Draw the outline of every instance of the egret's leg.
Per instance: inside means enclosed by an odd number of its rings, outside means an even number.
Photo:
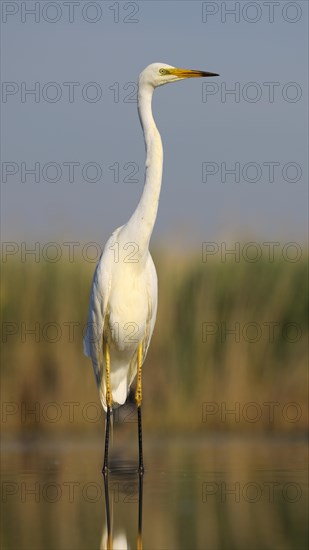
[[[138,347],[137,360],[137,384],[135,398],[137,406],[138,422],[138,431],[139,453],[139,472],[142,473],[144,472],[143,458],[142,439],[142,418],[141,414],[142,392],[142,343],[140,343]]]
[[[105,475],[108,471],[108,450],[109,444],[110,422],[110,418],[112,407],[112,397],[110,381],[110,352],[108,343],[106,341],[105,354],[106,376],[106,401],[107,405],[106,422],[105,445],[104,463],[103,468],[103,472]]]
[[[138,531],[137,546],[137,550],[142,550],[142,520],[143,500],[143,476],[141,471],[139,474],[139,497],[138,518]]]
[[[104,475],[108,473],[108,454],[109,442],[110,422],[110,415],[111,411],[109,407],[107,407],[106,417],[106,421],[105,440],[105,444],[104,463],[102,471]]]
[[[107,550],[112,550],[112,542],[111,523],[110,509],[109,500],[109,495],[108,480],[108,476],[104,475],[104,482],[105,498],[106,514],[107,534]]]
[[[107,406],[111,411],[112,407],[112,396],[110,378],[110,354],[109,345],[106,341],[105,354],[106,374],[106,398]]]

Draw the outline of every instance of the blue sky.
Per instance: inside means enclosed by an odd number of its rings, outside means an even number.
[[[103,244],[113,229],[128,220],[139,199],[143,184],[144,146],[134,99],[134,85],[140,71],[151,62],[160,61],[182,67],[202,69],[220,73],[220,77],[212,80],[214,94],[206,96],[202,81],[192,80],[156,89],[153,104],[154,115],[164,144],[164,173],[160,207],[152,242],[199,250],[202,242],[223,239],[254,239],[259,241],[306,242],[308,214],[307,197],[307,111],[308,53],[307,2],[281,2],[275,7],[273,23],[266,2],[147,2],[76,2],[73,23],[68,21],[68,6],[63,2],[41,2],[36,17],[28,15],[22,23],[21,2],[2,2],[2,32],[1,45],[2,77],[7,95],[2,95],[2,164],[6,179],[2,184],[2,237],[8,241],[95,241]],[[30,175],[22,183],[22,167],[31,168],[36,162],[39,167],[39,182]],[[233,175],[227,175],[224,184],[224,167],[230,169],[239,165],[240,181],[236,184]],[[35,81],[39,90],[36,102],[33,95],[23,97],[22,86],[33,89]],[[218,168],[217,173],[203,181],[202,169]],[[239,11],[239,23],[232,14],[224,16],[224,9],[236,7]],[[73,183],[68,181],[68,165],[76,161]],[[239,99],[224,91],[235,87],[239,88]],[[74,86],[74,97],[68,98],[68,83],[79,83]],[[99,89],[103,95],[96,103],[91,101]],[[268,163],[275,163],[272,183]],[[103,177],[96,182],[88,181],[98,176],[98,165]],[[101,17],[93,24],[85,20],[97,15]],[[205,12],[212,9],[217,12],[206,19]],[[274,89],[274,100],[270,101],[270,86]],[[125,22],[124,17],[136,19],[135,23]],[[59,102],[49,101],[58,92]],[[27,8],[32,9],[35,2],[26,2]],[[124,180],[133,171],[132,181]],[[50,182],[58,174],[60,181]],[[259,175],[259,181],[249,181]]]

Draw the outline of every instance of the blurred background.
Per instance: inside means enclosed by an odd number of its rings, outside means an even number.
[[[307,100],[308,52],[307,4],[303,2],[73,2],[1,2],[2,60],[2,216],[2,366],[1,379],[4,489],[2,537],[5,548],[99,548],[104,514],[103,498],[93,503],[90,498],[59,499],[54,507],[41,490],[49,482],[62,487],[67,480],[98,484],[103,451],[104,422],[91,365],[81,350],[91,283],[96,263],[110,233],[128,220],[138,202],[144,182],[144,145],[136,109],[136,84],[139,72],[151,62],[160,61],[177,66],[218,72],[221,77],[205,82],[191,80],[156,90],[152,109],[164,144],[164,172],[159,211],[151,246],[159,280],[159,304],[156,328],[144,367],[143,420],[146,456],[151,473],[145,483],[145,547],[166,548],[306,548],[306,502],[307,364],[308,335],[307,238],[308,231]],[[136,460],[135,413],[130,405],[115,414],[114,459]],[[240,492],[249,481],[265,491],[254,509],[251,498],[223,499],[222,487],[240,482]],[[120,524],[130,523],[128,513],[135,514],[136,498],[127,506],[126,482],[117,483]],[[272,502],[264,489],[268,482],[279,484],[281,496]],[[39,498],[23,495],[23,483],[39,484]],[[29,528],[26,510],[36,517],[37,532]],[[215,488],[216,497],[209,504],[207,488]],[[68,526],[54,529],[66,514]],[[20,533],[14,528],[17,509]]]
[[[200,257],[166,255],[157,249],[154,256],[159,278],[159,308],[153,340],[143,369],[145,430],[196,431],[220,430],[258,432],[305,433],[307,426],[306,402],[307,338],[306,259],[290,265],[282,261],[249,263],[228,261],[224,264],[214,259],[203,264]],[[3,431],[17,435],[40,430],[57,433],[62,430],[102,433],[103,423],[91,361],[82,354],[82,338],[86,327],[89,293],[94,265],[85,263],[21,264],[11,261],[6,264],[3,285],[3,353],[2,388],[4,401],[15,405],[7,405]]]

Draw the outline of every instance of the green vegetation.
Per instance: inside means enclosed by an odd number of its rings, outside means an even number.
[[[307,385],[306,381],[307,325],[308,302],[306,260],[296,263],[260,261],[256,263],[211,262],[203,263],[200,258],[175,258],[156,252],[155,258],[159,279],[159,304],[157,322],[151,346],[144,367],[144,425],[150,430],[214,430],[303,432],[307,425],[306,411]],[[89,421],[100,407],[90,360],[83,356],[82,337],[87,315],[89,293],[94,267],[93,263],[30,263],[19,263],[11,261],[4,265],[1,289],[2,297],[2,400],[6,404],[3,430],[12,433],[39,430],[102,430],[102,421]],[[37,416],[26,411],[36,407]]]

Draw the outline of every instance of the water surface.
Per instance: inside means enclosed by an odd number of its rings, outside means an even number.
[[[162,437],[144,434],[144,449],[146,470],[143,481],[142,522],[143,550],[225,550],[301,550],[307,547],[307,449],[305,441],[285,438],[261,438],[217,436],[205,437],[166,436]],[[103,439],[92,439],[82,436],[77,439],[71,437],[54,440],[42,438],[23,442],[15,440],[4,442],[2,449],[2,549],[88,550],[107,548],[106,507],[103,478],[101,472],[103,457]],[[135,469],[137,462],[137,441],[132,435],[132,429],[126,434],[116,434],[111,455],[111,464],[113,471],[108,478],[109,496],[114,549],[137,548],[139,508],[139,479]]]

